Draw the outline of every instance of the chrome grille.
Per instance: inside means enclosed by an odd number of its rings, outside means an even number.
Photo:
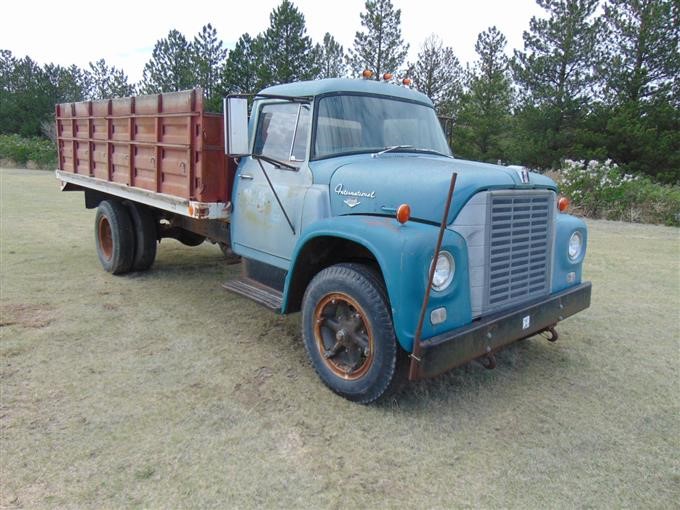
[[[547,191],[525,191],[523,192],[491,192],[488,204],[488,221],[487,256],[488,266],[484,305],[486,311],[498,309],[548,293],[550,272],[552,236],[551,231],[554,195]]]

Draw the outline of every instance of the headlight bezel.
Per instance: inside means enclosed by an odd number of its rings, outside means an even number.
[[[436,261],[432,259],[429,269],[431,272],[432,266],[436,262],[435,268],[435,272],[431,287],[434,292],[443,292],[449,288],[453,281],[456,269],[455,260],[452,254],[445,250],[441,250]],[[441,283],[437,284],[438,279],[437,274],[438,268],[441,259],[442,260],[449,265],[448,275],[443,280],[440,278]]]
[[[567,245],[567,253],[568,259],[572,262],[578,261],[581,256],[583,252],[584,240],[584,236],[579,230],[575,230],[570,236]],[[579,247],[575,248],[576,244],[573,244],[576,239],[578,239],[578,246]]]

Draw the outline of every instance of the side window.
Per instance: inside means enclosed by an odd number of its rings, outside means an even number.
[[[311,117],[309,105],[296,103],[278,103],[263,106],[259,117],[254,149],[255,154],[261,154],[282,161],[303,161],[306,155],[307,137]]]
[[[296,132],[292,150],[291,161],[304,161],[306,154],[307,145],[311,116],[311,111],[309,105],[302,104],[300,107]]]

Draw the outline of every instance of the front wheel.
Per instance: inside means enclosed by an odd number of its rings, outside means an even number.
[[[385,290],[381,280],[368,266],[357,264],[339,264],[320,271],[310,283],[303,298],[302,315],[302,331],[306,349],[316,371],[325,384],[336,393],[352,401],[369,404],[383,396],[390,387],[394,379],[398,350]]]

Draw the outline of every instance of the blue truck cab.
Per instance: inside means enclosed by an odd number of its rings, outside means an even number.
[[[410,364],[410,379],[432,376],[476,358],[493,365],[493,353],[511,342],[542,332],[555,341],[555,323],[589,306],[591,285],[581,279],[587,240],[586,223],[559,210],[556,184],[546,176],[523,169],[456,159],[451,153],[430,100],[425,95],[404,86],[368,80],[330,79],[273,86],[255,96],[248,120],[243,98],[231,97],[225,100],[225,131],[229,156],[239,157],[233,190],[230,232],[232,251],[243,258],[244,274],[224,286],[284,314],[302,311],[302,334],[310,360],[322,380],[336,393],[363,404],[381,398],[400,375],[400,367]],[[456,177],[452,200],[447,205],[447,192],[453,173]],[[443,233],[436,261],[434,257],[440,229]]]

